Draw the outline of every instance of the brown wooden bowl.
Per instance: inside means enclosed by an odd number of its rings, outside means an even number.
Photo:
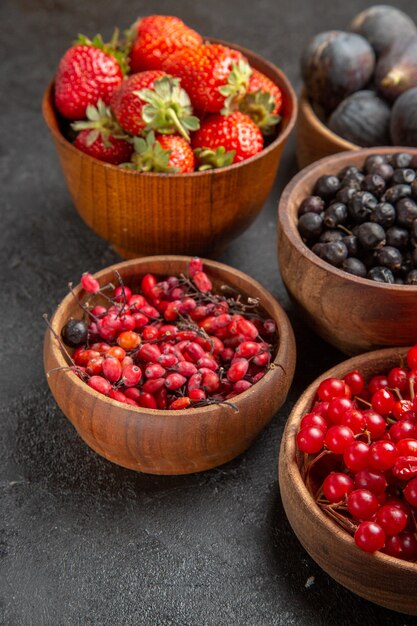
[[[42,107],[45,121],[52,134],[68,187],[76,208],[83,220],[99,235],[110,242],[123,257],[130,258],[152,254],[186,254],[203,256],[216,253],[248,227],[260,212],[272,188],[284,146],[295,123],[297,112],[297,99],[289,81],[282,71],[271,63],[249,50],[233,45],[247,57],[252,66],[267,75],[282,90],[284,105],[279,134],[264,150],[246,161],[215,170],[182,174],[139,173],[102,162],[78,150],[62,134],[59,117],[54,106],[53,83],[49,85],[44,95]]]
[[[330,130],[319,118],[314,111],[307,96],[305,88],[303,88],[299,101],[299,110],[297,122],[296,139],[296,149],[297,161],[300,168],[303,168],[312,163],[327,156],[347,150],[358,150],[360,147],[344,139]]]
[[[371,154],[384,154],[405,151],[417,155],[417,149],[409,148],[386,147],[380,148],[363,149],[353,152],[345,152],[325,158],[307,167],[294,177],[284,190],[278,207],[278,255],[282,277],[287,288],[304,318],[318,334],[347,354],[353,354],[379,348],[400,345],[409,345],[417,341],[417,287],[380,283],[352,275],[334,267],[319,258],[303,243],[297,228],[297,211],[302,199],[311,194],[316,179],[325,174],[334,174],[347,165],[362,166],[366,157]]]
[[[61,409],[87,444],[105,458],[125,467],[152,474],[183,474],[201,471],[223,464],[243,452],[283,404],[293,377],[295,362],[295,342],[291,326],[284,311],[271,294],[257,282],[243,273],[223,264],[205,260],[204,265],[216,288],[226,283],[243,294],[259,298],[266,315],[276,321],[280,343],[273,359],[274,366],[250,389],[234,398],[238,412],[225,405],[209,406],[181,411],[144,409],[121,404],[96,392],[68,370],[51,372],[47,378],[51,391]],[[162,276],[187,272],[189,257],[165,256],[144,258],[123,262],[100,271],[95,276],[103,286],[114,279],[114,271],[118,270],[125,284],[138,288],[140,279],[147,272]],[[46,372],[67,365],[66,361],[52,332],[47,329],[44,345],[44,364]],[[69,317],[80,318],[80,308],[70,293],[58,307],[51,322],[58,335]],[[82,301],[86,299],[85,293],[79,285],[75,290]]]
[[[407,351],[401,348],[391,348],[361,355],[340,363],[315,380],[300,397],[289,416],[282,439],[279,458],[279,484],[284,507],[289,521],[300,542],[314,560],[331,576],[338,582],[357,594],[371,601],[396,611],[417,615],[417,565],[378,552],[373,554],[363,552],[356,545],[353,538],[322,512],[309,492],[302,479],[300,471],[303,456],[297,452],[295,438],[303,415],[310,411],[319,385],[327,377],[342,377],[351,370],[358,369],[368,381],[376,373],[384,372],[398,364]]]

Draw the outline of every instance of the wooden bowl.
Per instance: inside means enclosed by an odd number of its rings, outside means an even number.
[[[78,150],[66,139],[61,130],[61,121],[54,107],[53,82],[48,86],[43,99],[43,115],[54,141],[69,190],[77,210],[84,221],[99,235],[110,242],[121,255],[126,258],[162,253],[173,254],[207,255],[215,253],[240,234],[252,223],[262,208],[272,188],[284,146],[295,123],[297,112],[297,99],[290,83],[282,71],[272,64],[249,50],[233,45],[247,57],[253,67],[261,71],[274,81],[282,90],[284,103],[283,116],[278,136],[262,151],[246,161],[215,170],[182,174],[139,173],[102,162]]]
[[[344,139],[330,130],[319,118],[314,111],[306,94],[306,90],[303,88],[299,102],[299,110],[297,122],[296,139],[296,149],[297,161],[300,168],[303,168],[312,163],[327,156],[344,151],[351,150],[358,150],[360,147]]]
[[[95,392],[69,370],[51,372],[48,377],[49,386],[59,406],[88,445],[103,457],[127,468],[153,474],[183,474],[201,471],[223,464],[243,452],[283,404],[293,377],[295,362],[295,344],[292,329],[285,312],[269,292],[253,279],[239,271],[222,264],[205,260],[204,265],[215,286],[227,284],[244,294],[259,298],[266,316],[276,320],[280,344],[273,359],[273,367],[250,389],[234,398],[238,412],[225,405],[209,406],[181,411],[144,409],[121,404]],[[138,288],[141,276],[149,272],[162,276],[187,272],[189,257],[165,256],[144,258],[123,262],[100,271],[95,276],[103,286],[114,279],[114,270],[118,270],[125,284]],[[67,365],[66,361],[52,332],[47,329],[44,345],[44,364],[46,372]],[[69,317],[80,317],[80,308],[70,293],[58,307],[51,322],[58,335]],[[79,285],[75,290],[82,301],[87,296]]]
[[[396,611],[417,615],[417,565],[391,557],[380,552],[371,554],[361,551],[356,545],[353,538],[322,512],[305,486],[300,473],[302,459],[296,448],[295,438],[302,416],[310,410],[320,382],[329,376],[342,377],[349,371],[357,369],[369,380],[375,374],[386,371],[399,363],[406,350],[399,348],[391,348],[361,355],[340,363],[315,380],[302,395],[294,407],[288,419],[281,444],[279,459],[279,483],[284,507],[289,521],[300,542],[314,560],[331,576],[338,582],[357,594],[371,601]]]
[[[400,345],[409,345],[417,341],[417,287],[380,283],[354,276],[332,266],[319,258],[303,243],[297,228],[297,210],[303,198],[311,194],[316,179],[325,174],[334,174],[349,164],[362,166],[367,155],[392,153],[404,151],[417,155],[417,148],[379,148],[363,149],[353,152],[345,152],[325,158],[307,167],[294,177],[282,194],[278,210],[278,255],[282,277],[287,288],[304,318],[320,336],[347,354],[353,354],[379,348]]]

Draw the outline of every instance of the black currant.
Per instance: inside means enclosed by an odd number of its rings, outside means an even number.
[[[298,212],[299,216],[309,212],[320,214],[324,210],[325,206],[323,199],[318,196],[307,196],[301,203]]]
[[[371,222],[364,222],[356,227],[356,234],[361,245],[365,250],[374,250],[379,248],[385,245],[386,241],[386,235],[384,229],[379,224]]]
[[[397,248],[390,246],[384,246],[375,252],[375,257],[377,265],[384,266],[388,268],[394,272],[398,271],[401,267],[403,261],[403,257],[401,253]]]
[[[302,214],[298,221],[298,227],[301,237],[306,240],[310,240],[316,238],[321,234],[323,227],[323,220],[321,216],[316,213],[310,212]]]
[[[319,178],[316,182],[314,189],[314,193],[319,196],[325,199],[329,199],[333,197],[341,187],[340,181],[338,177],[333,175],[324,175]]]
[[[366,267],[362,261],[354,257],[348,257],[343,261],[342,265],[342,269],[347,272],[356,276],[362,277],[366,277],[367,273]]]
[[[62,329],[61,334],[62,338],[66,345],[73,347],[77,347],[86,344],[88,336],[88,327],[86,323],[82,320],[70,319],[65,325]]]
[[[377,282],[390,283],[394,283],[395,281],[393,273],[387,267],[376,266],[369,270],[367,277]]]

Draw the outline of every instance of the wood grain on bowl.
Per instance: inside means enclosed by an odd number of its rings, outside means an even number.
[[[302,479],[300,471],[302,459],[296,448],[295,438],[301,419],[311,408],[320,382],[329,377],[342,377],[350,371],[358,369],[368,381],[373,375],[388,371],[392,367],[399,365],[406,352],[405,348],[390,348],[354,357],[341,363],[325,373],[314,381],[301,396],[289,416],[282,439],[279,460],[279,484],[284,507],[289,521],[300,542],[314,560],[331,576],[338,582],[357,594],[371,601],[396,611],[417,615],[417,564],[407,562],[378,552],[373,554],[365,553],[357,547],[352,537],[322,512],[307,489]]]
[[[216,289],[224,284],[233,287],[245,296],[259,298],[265,315],[276,321],[279,339],[278,347],[271,368],[253,387],[233,399],[238,411],[224,404],[180,411],[144,409],[121,404],[97,393],[70,371],[54,371],[49,374],[48,383],[59,406],[89,446],[104,457],[124,467],[152,474],[185,474],[209,469],[233,459],[247,448],[284,402],[293,377],[295,362],[295,344],[292,329],[285,312],[274,298],[259,283],[237,270],[216,262],[204,260],[204,265]],[[141,277],[148,272],[163,276],[187,273],[189,257],[164,256],[138,259],[121,263],[105,269],[95,275],[102,285],[114,280],[114,271],[118,270],[125,284],[134,288],[139,287]],[[48,329],[44,344],[44,364],[46,373],[67,364],[56,339]],[[51,321],[53,327],[58,334],[70,317],[80,318],[80,309],[70,293],[59,306]],[[82,301],[88,297],[79,286],[75,290]]]
[[[68,187],[76,208],[83,220],[99,235],[110,242],[122,256],[129,258],[159,253],[201,255],[214,254],[245,230],[257,216],[270,193],[277,171],[284,146],[295,123],[297,112],[297,98],[285,74],[272,64],[249,50],[232,45],[245,55],[253,67],[261,71],[276,83],[282,91],[284,104],[278,135],[264,150],[247,160],[224,168],[187,174],[140,173],[123,169],[97,160],[76,149],[63,135],[53,100],[53,82],[46,90],[43,100],[43,115],[53,138]]]
[[[304,320],[323,338],[347,354],[353,354],[383,347],[414,344],[417,340],[417,286],[380,283],[353,275],[336,268],[322,260],[303,243],[297,228],[297,214],[300,203],[306,196],[311,195],[315,182],[321,175],[335,174],[347,165],[362,166],[367,156],[371,154],[385,154],[404,151],[417,155],[417,149],[386,147],[340,153],[314,163],[297,174],[285,189],[280,199],[278,211],[278,255],[281,273],[285,284]]]
[[[299,109],[296,133],[296,149],[297,161],[300,168],[303,168],[318,160],[330,155],[349,150],[358,150],[360,147],[346,140],[332,132],[319,118],[314,111],[307,97],[305,89],[303,89],[299,102]]]

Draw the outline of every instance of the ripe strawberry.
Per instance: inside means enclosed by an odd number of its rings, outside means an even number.
[[[103,161],[117,165],[126,162],[130,161],[133,152],[133,148],[132,144],[126,141],[127,137],[111,114],[110,108],[106,106],[102,100],[98,100],[97,107],[88,104],[86,113],[88,120],[72,123],[72,128],[79,132],[74,142],[74,146],[93,157]]]
[[[132,27],[136,30],[136,36],[131,50],[130,61],[131,69],[132,73],[147,70],[162,69],[163,62],[171,55],[179,50],[197,47],[203,43],[202,37],[198,33],[186,26],[182,20],[177,17],[171,16],[152,15],[141,19]]]
[[[249,66],[241,53],[219,44],[206,44],[195,48],[188,48],[175,53],[164,62],[163,69],[174,76],[180,78],[182,87],[186,90],[194,107],[202,112],[210,112],[215,113],[220,112],[225,104],[230,104],[233,99],[242,97],[246,91],[251,71]]]
[[[136,137],[134,140],[134,146],[135,150],[130,164],[125,164],[126,167],[143,172],[186,173],[194,171],[195,163],[195,159],[194,154],[188,142],[178,135],[169,135],[155,134],[152,130],[145,139]]]
[[[131,76],[120,85],[113,95],[111,102],[112,109],[119,123],[124,130],[132,135],[139,135],[145,130],[157,130],[163,133],[179,133],[189,141],[188,130],[196,130],[199,126],[198,118],[191,115],[192,111],[191,104],[188,96],[184,90],[180,88],[179,81],[159,70],[153,70],[135,74]]]
[[[271,134],[274,130],[276,125],[281,119],[279,115],[282,108],[282,93],[278,86],[266,76],[257,70],[253,69],[249,81],[247,92],[238,104],[239,111],[248,114],[254,122],[258,125],[264,135]]]
[[[86,109],[89,104],[95,105],[100,98],[108,105],[113,92],[122,81],[125,68],[123,62],[124,58],[121,52],[116,49],[115,36],[109,44],[103,44],[102,37],[98,35],[91,41],[84,36],[80,36],[78,42],[66,52],[60,61],[55,79],[55,103],[58,110],[64,117],[73,120],[85,118]]]
[[[236,111],[227,116],[221,115],[214,115],[207,118],[202,124],[200,129],[193,135],[192,144],[193,148],[204,150],[197,153],[200,162],[204,156],[208,158],[207,150],[214,151],[221,146],[226,151],[234,151],[233,163],[241,162],[253,156],[263,149],[263,138],[259,129],[253,121],[246,115],[238,111]],[[223,166],[223,163],[217,166]],[[205,156],[202,152],[206,152]]]

